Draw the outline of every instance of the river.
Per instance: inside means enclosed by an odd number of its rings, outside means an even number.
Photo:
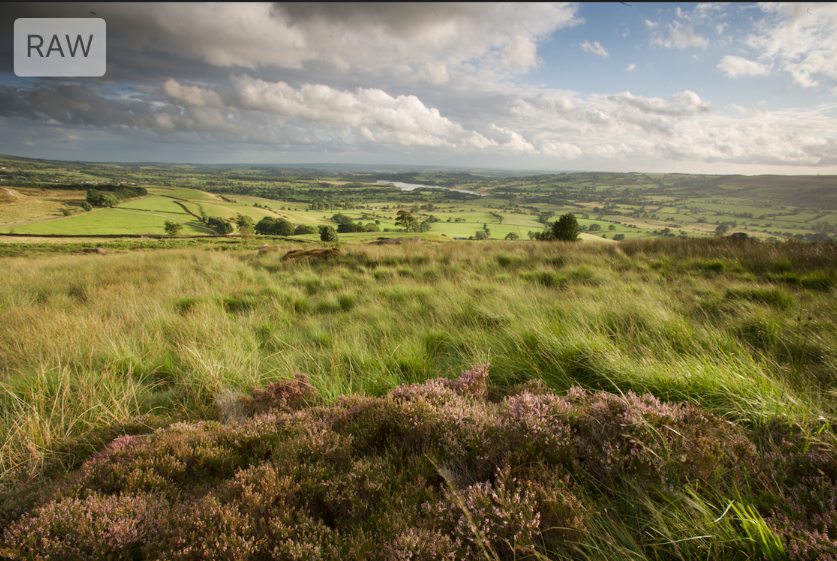
[[[435,186],[419,184],[414,184],[384,180],[377,180],[377,183],[382,184],[391,184],[405,191],[411,191],[417,188],[426,188],[441,189],[471,194],[480,196],[484,196],[483,194],[473,191],[461,189],[457,189],[439,186]]]

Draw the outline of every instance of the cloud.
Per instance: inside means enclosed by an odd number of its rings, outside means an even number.
[[[833,117],[834,105],[826,105],[807,111],[789,111],[772,113],[754,108],[740,108],[743,115],[735,117],[714,113],[711,104],[687,89],[666,100],[635,95],[625,92],[605,96],[595,95],[583,97],[573,92],[553,92],[517,102],[512,109],[520,129],[541,151],[547,143],[571,143],[586,156],[639,160],[646,158],[660,158],[671,161],[798,167],[825,167],[834,165],[835,155],[837,120]]]
[[[635,70],[636,66],[635,62],[628,65],[628,66],[626,69],[626,71],[630,71],[628,72]]]
[[[760,50],[759,59],[771,63],[777,68],[789,72],[794,81],[804,87],[816,87],[822,79],[828,80],[832,86],[837,78],[837,3],[801,3],[785,4],[759,4],[766,17],[757,24],[757,32],[747,37],[747,44]]]
[[[768,75],[770,72],[770,68],[763,64],[751,61],[741,57],[733,55],[726,55],[716,67],[720,69],[729,77],[736,78],[743,76],[757,76]]]
[[[107,18],[109,35],[119,39],[108,43],[109,64],[119,66],[134,65],[148,73],[155,73],[154,64],[170,66],[172,60],[193,64],[198,61],[211,67],[255,71],[274,67],[300,71],[317,67],[328,68],[331,73],[390,72],[395,68],[438,83],[445,78],[439,70],[443,65],[449,77],[475,68],[495,72],[526,72],[537,63],[536,46],[555,31],[581,24],[576,4],[362,3],[297,3],[115,4],[100,6]],[[85,17],[90,8],[73,5],[67,8],[51,4],[18,5],[14,17]],[[434,69],[426,65],[442,65]]]
[[[645,19],[644,22],[647,29],[650,30],[654,29],[658,26],[658,22],[650,21],[652,20]]]
[[[695,32],[693,26],[689,25],[684,25],[676,21],[669,25],[668,35],[664,38],[658,36],[653,39],[651,43],[663,46],[667,48],[674,48],[683,49],[691,47],[696,47],[705,48],[708,44],[708,40]]]
[[[609,55],[608,51],[597,41],[591,44],[589,41],[586,40],[580,45],[585,52],[586,52],[601,56],[606,59]]]

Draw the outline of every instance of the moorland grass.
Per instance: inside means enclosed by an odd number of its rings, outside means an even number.
[[[773,441],[776,425],[791,435],[816,433],[820,443],[831,439],[837,369],[837,308],[834,297],[835,252],[833,245],[735,243],[724,240],[669,240],[606,245],[529,242],[343,246],[341,256],[327,262],[283,261],[280,253],[257,255],[253,241],[247,249],[228,251],[192,248],[113,254],[86,259],[60,254],[45,258],[8,258],[0,294],[0,429],[3,435],[0,462],[6,485],[77,466],[107,442],[108,427],[135,426],[139,417],[151,428],[184,418],[217,418],[219,403],[229,418],[238,418],[229,407],[251,391],[304,373],[322,406],[329,407],[353,394],[382,399],[400,386],[456,376],[474,364],[491,363],[488,398],[495,402],[533,383],[562,395],[573,387],[619,395],[650,394],[667,402],[688,403],[746,433],[752,441]],[[624,491],[638,510],[593,517],[584,546],[537,553],[554,557],[607,558],[671,558],[672,545],[711,526],[740,540],[759,518],[744,523],[744,505],[733,521],[723,521],[733,495],[708,488],[694,496],[680,489],[674,497],[644,488]],[[651,516],[669,529],[652,540],[637,537],[641,519]],[[703,542],[673,548],[709,558],[713,550]],[[820,279],[809,286],[776,278],[777,274]],[[595,511],[595,492],[579,498]]]

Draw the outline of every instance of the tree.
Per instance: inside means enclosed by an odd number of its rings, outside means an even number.
[[[517,240],[519,239],[519,235],[513,232],[509,232],[505,237],[506,240]]]
[[[608,226],[609,231],[615,231],[616,229],[616,227],[612,224]]]
[[[253,230],[254,227],[252,218],[246,215],[238,214],[236,219],[236,223],[240,230],[245,229]]]
[[[338,242],[338,235],[334,228],[330,226],[319,226],[320,237],[321,241],[328,242]]]
[[[268,235],[272,234],[275,228],[275,224],[276,220],[272,217],[263,217],[255,226],[255,231],[262,235]]]
[[[89,212],[90,211],[94,208],[92,206],[89,202],[85,201],[83,202],[82,202],[81,206],[84,210]]]
[[[574,215],[570,213],[568,213],[561,216],[552,226],[552,238],[559,241],[578,241],[579,230],[577,221]]]
[[[294,234],[295,226],[289,221],[282,218],[278,218],[275,223],[275,229],[274,231],[276,235],[285,236],[290,236]]]
[[[301,235],[314,234],[318,233],[318,229],[316,227],[309,225],[301,225],[303,224],[295,226],[297,227],[294,230],[294,235]]]
[[[593,232],[594,231],[600,231],[601,229],[600,225],[595,223],[589,226],[589,231]]]
[[[211,228],[215,229],[218,233],[223,235],[232,233],[234,229],[232,225],[228,222],[220,218],[216,217],[209,217],[207,220],[207,225]]]
[[[615,234],[613,238],[616,241],[621,241],[625,239],[625,235],[623,234]]]
[[[183,224],[172,220],[166,220],[164,224],[164,228],[166,233],[170,236],[177,236],[183,229]]]
[[[353,221],[352,217],[341,213],[337,213],[332,216],[330,220],[339,224],[345,224],[352,223]]]
[[[403,210],[399,210],[397,214],[395,224],[399,226],[403,226],[408,233],[411,228],[415,228],[418,224],[418,221],[413,217],[411,213]]]
[[[717,227],[715,231],[715,235],[719,237],[723,237],[727,232],[729,230],[729,226],[726,224],[722,224],[718,226]]]

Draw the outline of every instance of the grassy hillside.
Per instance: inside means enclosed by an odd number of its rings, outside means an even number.
[[[344,245],[333,260],[281,260],[285,250],[258,256],[255,249],[214,251],[213,246],[102,255],[5,258],[0,298],[0,381],[2,389],[0,465],[6,490],[0,502],[5,553],[15,558],[174,558],[259,559],[247,551],[273,551],[276,558],[393,559],[421,550],[423,557],[636,559],[761,558],[825,559],[837,531],[837,464],[832,443],[837,383],[837,251],[832,244],[771,244],[664,239],[606,244],[527,242]],[[123,538],[95,526],[104,519],[126,528]]]

